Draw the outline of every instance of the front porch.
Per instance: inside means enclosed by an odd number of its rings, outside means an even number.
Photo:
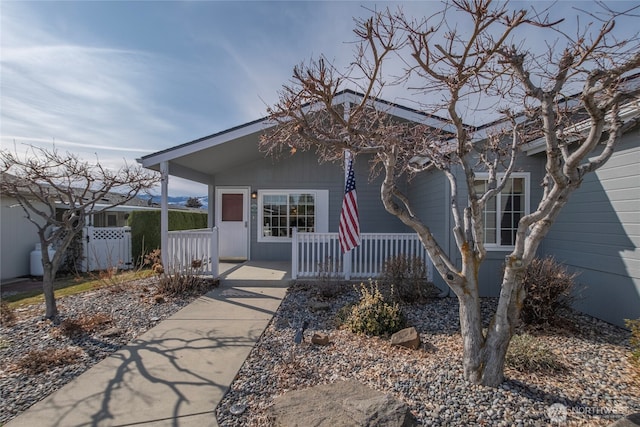
[[[294,230],[291,243],[291,259],[283,261],[268,261],[254,260],[238,263],[220,260],[219,253],[220,240],[217,227],[211,229],[171,231],[168,235],[165,257],[168,271],[193,269],[194,264],[198,266],[198,273],[218,277],[223,281],[287,282],[301,278],[352,279],[375,279],[381,275],[386,261],[400,255],[421,259],[425,263],[426,279],[433,281],[433,267],[424,247],[415,233],[362,233],[361,244],[345,255],[339,250],[338,233],[299,233]]]
[[[222,286],[228,285],[233,287],[237,284],[242,284],[245,286],[280,286],[287,287],[292,280],[291,271],[291,264],[286,261],[248,261],[237,263],[223,261],[219,263],[219,277]]]

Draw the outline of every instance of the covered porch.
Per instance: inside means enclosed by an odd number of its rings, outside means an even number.
[[[417,235],[413,233],[362,233],[361,244],[345,255],[339,250],[338,233],[299,233],[294,228],[291,246],[291,261],[255,261],[233,262],[219,258],[219,235],[217,227],[211,229],[176,231],[168,232],[166,254],[169,271],[189,269],[196,263],[200,273],[209,274],[222,280],[238,280],[287,281],[302,278],[346,279],[375,279],[382,274],[386,261],[398,256],[421,259],[425,263],[426,279],[433,281],[433,266]]]
[[[275,124],[264,118],[142,157],[138,161],[143,167],[161,172],[161,249],[163,264],[172,268],[183,268],[202,263],[202,271],[221,278],[224,261],[271,261],[286,262],[291,279],[331,276],[348,280],[375,278],[381,274],[385,260],[397,255],[420,257],[427,263],[428,258],[416,236],[398,219],[386,211],[380,199],[380,177],[368,182],[370,160],[364,156],[353,166],[358,182],[358,200],[363,208],[359,219],[363,244],[344,256],[339,251],[337,241],[340,210],[344,193],[344,171],[341,164],[328,162],[320,164],[314,152],[288,152],[275,159],[260,150],[260,138]],[[208,229],[180,232],[168,231],[168,201],[170,176],[206,185],[208,196]],[[388,109],[402,119],[420,122],[431,119],[418,113],[382,103],[379,108]],[[335,97],[335,103],[356,103],[358,94],[345,92]],[[433,269],[427,264],[429,279]]]

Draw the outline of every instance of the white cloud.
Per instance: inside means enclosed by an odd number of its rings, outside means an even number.
[[[361,3],[353,2],[255,2],[238,4],[231,2],[60,2],[60,9],[46,2],[2,2],[1,25],[2,58],[0,143],[8,147],[24,147],[26,143],[49,147],[55,139],[56,146],[92,158],[97,154],[101,162],[113,167],[121,165],[124,159],[132,163],[139,153],[155,152],[263,117],[267,106],[277,101],[277,91],[290,80],[293,66],[323,55],[340,69],[348,66],[354,55],[354,17],[369,17],[372,9],[402,8],[407,16],[426,17],[442,8],[442,2]],[[416,108],[421,106],[415,102],[438,96],[431,94],[420,97],[401,87],[388,87],[382,95],[387,100]],[[190,185],[173,182],[170,188],[171,193],[202,194],[201,189],[193,190]],[[404,65],[397,60],[385,66],[385,73],[400,75]],[[531,2],[514,2],[511,7],[528,7]],[[560,2],[564,12],[573,3]]]

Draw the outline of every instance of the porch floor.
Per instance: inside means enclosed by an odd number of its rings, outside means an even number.
[[[239,263],[234,263],[221,261],[219,265],[219,275],[222,286],[258,286],[263,285],[289,287],[291,279],[291,261],[247,261]]]

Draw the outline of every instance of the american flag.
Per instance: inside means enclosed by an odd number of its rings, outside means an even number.
[[[342,205],[339,227],[339,243],[344,254],[360,244],[360,234],[357,201],[355,181],[355,177],[353,169],[353,159],[350,152],[345,153],[346,166],[345,175],[345,192]]]

